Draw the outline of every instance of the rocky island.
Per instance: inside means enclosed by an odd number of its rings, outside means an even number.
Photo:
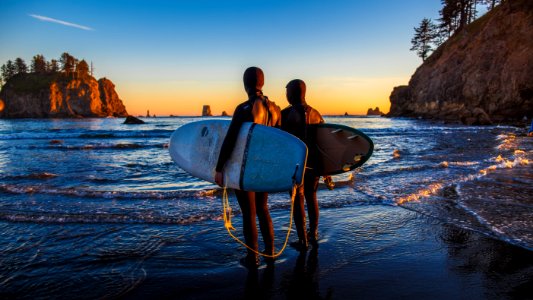
[[[512,0],[503,2],[480,18],[458,30],[432,53],[415,72],[408,85],[395,87],[390,96],[391,107],[388,115],[393,117],[402,116],[454,121],[459,121],[471,125],[478,125],[511,122],[533,117],[533,0]]]
[[[376,109],[368,108],[367,113],[366,115],[369,116],[383,116],[384,114],[384,113],[380,111],[379,107],[374,108]]]
[[[0,118],[69,118],[92,117],[126,117],[128,114],[122,101],[119,97],[111,80],[104,78],[97,80],[90,74],[88,64],[83,60],[78,62],[75,58],[64,52],[62,56],[62,68],[60,69],[57,62],[53,60],[47,63],[41,55],[35,55],[30,72],[26,72],[23,62],[17,60],[20,65],[16,67],[9,67],[15,65],[10,61],[2,67],[2,76],[5,82],[0,92],[0,99],[4,106],[0,113]]]

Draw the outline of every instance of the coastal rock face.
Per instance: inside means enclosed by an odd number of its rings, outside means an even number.
[[[91,76],[85,76],[81,78],[77,78],[60,74],[41,74],[30,73],[26,74],[17,74],[8,80],[0,92],[0,97],[5,103],[4,111],[0,111],[0,117],[5,118],[52,118],[75,117],[105,117],[109,116],[124,117],[128,115],[125,107],[114,88],[114,84],[109,80],[104,78],[97,81]]]
[[[391,105],[389,116],[400,116],[430,118],[436,119],[458,121],[468,124],[487,124],[521,119],[525,116],[533,117],[533,0],[515,0],[505,2],[468,26],[462,31],[453,36],[440,47],[418,68],[407,86],[395,87],[390,97]]]

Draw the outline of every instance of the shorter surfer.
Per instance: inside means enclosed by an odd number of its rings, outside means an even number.
[[[263,95],[262,90],[264,82],[264,75],[262,69],[255,67],[250,67],[244,72],[243,79],[245,91],[246,91],[249,99],[238,105],[234,113],[227,133],[222,145],[216,168],[215,181],[219,186],[224,187],[224,181],[223,172],[224,166],[230,157],[235,145],[240,128],[244,122],[253,122],[259,124],[268,126],[279,127],[281,119],[280,108],[273,102]],[[267,254],[267,263],[273,263],[273,258],[268,256],[274,255],[274,231],[272,222],[268,207],[268,194],[263,192],[254,192],[239,190],[235,190],[235,194],[241,210],[243,218],[243,234],[246,242],[248,254],[245,258],[241,259],[241,263],[248,268],[256,268],[259,266],[258,233],[256,223],[256,215],[259,220],[259,224],[265,246],[264,254]]]
[[[289,82],[286,87],[286,95],[290,106],[282,110],[282,129],[296,136],[306,143],[309,150],[306,170],[305,173],[303,183],[296,191],[294,206],[294,219],[299,241],[290,244],[301,252],[307,250],[309,243],[317,249],[319,210],[317,196],[317,191],[320,175],[316,173],[315,169],[318,163],[318,153],[316,153],[316,147],[309,147],[314,143],[307,134],[307,125],[324,123],[322,116],[318,111],[307,104],[305,99],[306,87],[305,82],[299,79],[296,79]],[[304,198],[307,205],[309,224],[309,232],[306,232],[306,219],[305,215]]]

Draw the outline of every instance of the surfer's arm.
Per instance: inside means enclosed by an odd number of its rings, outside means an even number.
[[[239,131],[244,121],[245,121],[239,105],[235,111],[231,122],[226,135],[222,144],[217,164],[215,170],[217,173],[223,170],[225,164],[231,155],[238,136]]]

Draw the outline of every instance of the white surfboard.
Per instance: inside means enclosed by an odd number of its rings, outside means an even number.
[[[294,182],[301,184],[307,156],[307,147],[302,141],[290,134],[275,128],[247,122],[242,125],[232,154],[225,166],[224,171],[225,183],[227,187],[246,191],[273,192],[287,191],[291,189]],[[215,169],[222,144],[230,124],[230,120],[204,120],[186,124],[177,129],[171,136],[169,147],[170,154],[175,163],[184,170],[196,177],[214,183]]]

